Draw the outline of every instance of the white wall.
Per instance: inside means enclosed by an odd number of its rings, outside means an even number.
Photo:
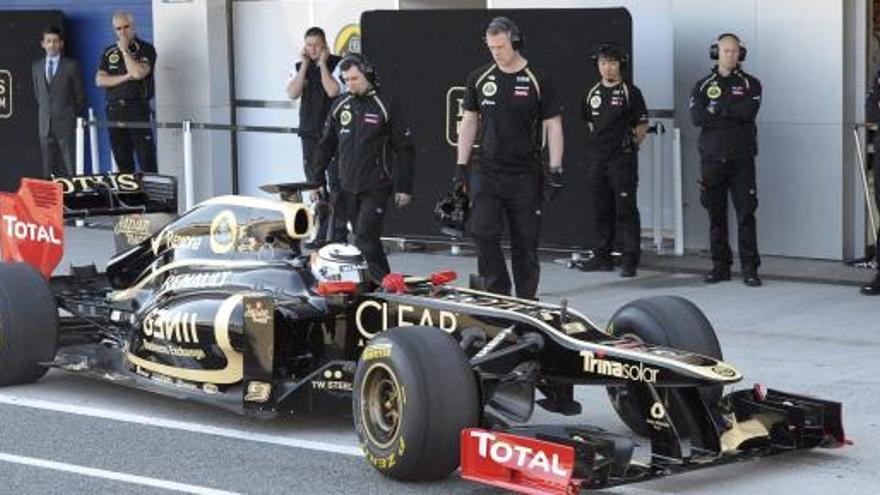
[[[226,29],[225,3],[212,0],[194,0],[188,3],[169,3],[153,0],[154,39],[158,57],[155,75],[156,87],[156,115],[159,122],[178,122],[187,119],[198,122],[230,123]],[[194,181],[196,202],[214,195],[228,193],[232,190],[231,173],[230,136],[226,133],[215,131],[196,131],[193,139],[195,174]],[[159,172],[183,178],[182,131],[160,130],[157,135]],[[181,181],[181,206],[185,202]]]
[[[706,247],[708,243],[708,220],[698,198],[699,160],[696,148],[698,130],[691,126],[686,106],[694,82],[707,73],[712,63],[708,58],[708,46],[720,32],[736,32],[749,49],[744,68],[762,81],[764,92],[763,105],[758,117],[759,153],[757,160],[759,207],[757,213],[759,248],[763,254],[840,259],[843,252],[843,192],[841,166],[843,151],[843,2],[827,0],[776,0],[772,2],[753,0],[729,0],[724,3],[724,17],[718,14],[719,5],[698,0],[675,0],[673,14],[675,26],[675,80],[677,120],[682,129],[684,173],[686,244],[690,247]],[[735,248],[735,235],[730,241]]]
[[[288,102],[285,90],[288,74],[301,49],[305,30],[313,25],[323,27],[331,45],[341,29],[348,24],[357,24],[363,11],[377,9],[397,9],[397,0],[265,0],[260,2],[240,1],[234,3],[234,28],[237,99],[276,102]],[[270,134],[242,133],[238,135],[240,194],[262,195],[258,188],[262,184],[304,180],[300,139],[294,134]],[[289,108],[240,108],[236,114],[240,125],[263,125],[293,127],[298,126],[298,103]]]

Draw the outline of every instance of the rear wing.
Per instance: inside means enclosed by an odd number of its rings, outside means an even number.
[[[93,216],[115,216],[139,213],[166,213],[177,214],[178,208],[177,181],[175,177],[155,174],[137,173],[108,173],[104,174],[67,177],[54,177],[54,182],[62,187],[64,209],[63,214],[64,218],[77,218]]]
[[[48,279],[63,256],[63,240],[62,191],[59,185],[50,181],[22,178],[19,190],[13,193],[0,192],[0,249],[3,261],[24,262],[38,270]]]
[[[23,178],[18,192],[0,193],[0,259],[9,262],[25,262],[39,271],[44,277],[49,278],[63,257],[64,219],[97,216],[122,216],[134,214],[166,213],[176,215],[178,206],[177,182],[174,177],[151,174],[110,173],[100,175],[65,177],[57,177],[50,181],[37,179]]]

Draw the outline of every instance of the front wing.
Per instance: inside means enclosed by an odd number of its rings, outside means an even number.
[[[461,476],[469,480],[530,494],[572,494],[584,489],[595,489],[648,480],[654,478],[753,458],[818,447],[840,447],[850,443],[844,436],[840,403],[816,399],[757,386],[752,390],[743,390],[731,393],[722,399],[720,412],[711,413],[707,408],[691,411],[686,425],[676,425],[659,402],[652,407],[649,422],[651,426],[650,455],[642,462],[634,460],[636,444],[631,438],[588,426],[527,426],[491,431],[474,428],[463,430],[461,436]],[[689,389],[684,393],[689,408],[699,408],[702,402],[696,389]]]

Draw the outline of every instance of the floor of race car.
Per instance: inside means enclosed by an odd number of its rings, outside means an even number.
[[[451,493],[492,494],[504,492],[452,478],[437,483],[409,485],[385,481],[359,456],[349,417],[308,417],[262,421],[240,417],[211,407],[187,403],[54,371],[38,384],[0,389],[0,475],[4,493],[349,493]],[[569,303],[603,325],[624,302],[649,295],[676,294],[690,298],[704,310],[716,328],[727,359],[745,374],[743,388],[757,382],[776,388],[843,402],[846,433],[856,444],[846,449],[809,451],[718,467],[599,492],[619,494],[747,494],[772,492],[777,495],[874,493],[880,478],[880,298],[861,297],[852,285],[766,279],[762,289],[745,288],[739,280],[706,287],[696,274],[642,269],[636,279],[620,279],[616,273],[583,274],[550,262],[542,263],[541,299],[553,301],[568,297]],[[532,422],[588,423],[625,434],[601,389],[579,387],[575,395],[584,405],[584,415],[570,419],[537,410]],[[476,267],[473,257],[438,254],[392,253],[391,266],[407,273],[425,273],[444,266],[458,271],[462,278]],[[112,249],[96,247],[109,236],[71,229],[67,235],[67,259],[78,263],[104,260]]]

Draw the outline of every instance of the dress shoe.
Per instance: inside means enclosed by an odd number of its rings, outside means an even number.
[[[620,276],[623,278],[631,278],[637,275],[636,265],[629,263],[625,263],[621,265],[621,269]]]
[[[577,262],[575,266],[582,271],[588,272],[599,271],[614,271],[614,265],[613,260],[609,257],[596,255],[584,261]]]

